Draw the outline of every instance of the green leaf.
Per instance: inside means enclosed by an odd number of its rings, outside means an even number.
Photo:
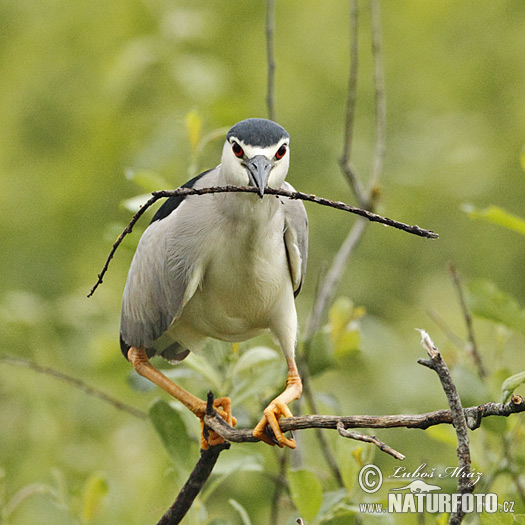
[[[234,366],[232,373],[236,375],[243,374],[245,373],[254,367],[270,362],[274,362],[280,359],[279,353],[273,349],[261,346],[257,346],[248,350],[242,354],[237,362]]]
[[[357,481],[358,476],[358,472],[361,467],[360,462],[357,455],[352,452],[362,448],[359,444],[346,439],[339,439],[336,443],[336,451],[337,461],[342,477],[344,485],[349,493],[353,489]]]
[[[468,214],[471,219],[480,219],[490,223],[498,225],[521,234],[525,236],[525,220],[504,210],[497,206],[490,206],[483,209],[479,209],[469,204],[464,204],[461,209]]]
[[[229,499],[228,502],[239,514],[243,525],[251,525],[251,521],[248,514],[246,510],[240,503],[233,499]]]
[[[426,429],[425,433],[435,440],[446,444],[453,445],[457,445],[457,438],[454,430],[452,426],[444,425],[437,426],[433,426]]]
[[[82,507],[81,518],[84,523],[88,523],[100,512],[109,489],[106,477],[100,473],[94,473],[87,480],[83,490]]]
[[[361,340],[361,336],[359,330],[355,329],[356,330],[350,330],[341,335],[338,340],[334,348],[334,354],[338,359],[356,352],[359,352]]]
[[[261,455],[251,454],[239,454],[232,450],[233,455],[222,455],[219,460],[214,469],[214,476],[206,485],[200,497],[201,500],[204,504],[208,499],[222,484],[230,475],[240,472],[264,472],[264,460]]]
[[[149,415],[154,427],[159,435],[165,448],[176,465],[186,467],[189,459],[188,451],[191,444],[185,425],[180,415],[166,401],[159,399],[153,403],[149,411]]]
[[[198,373],[203,378],[206,380],[210,388],[214,390],[221,391],[223,382],[222,378],[218,372],[210,363],[206,358],[193,352],[192,352],[184,359],[185,366]]]
[[[347,518],[352,516],[355,512],[348,508],[348,494],[345,488],[334,491],[327,491],[323,493],[323,502],[317,518],[320,523],[327,523],[331,524],[333,520],[342,516]],[[355,522],[351,520],[343,523],[351,524]]]
[[[497,436],[502,436],[508,429],[509,419],[504,417],[487,417],[482,419],[481,425],[483,429]]]
[[[311,471],[305,470],[288,470],[287,475],[290,488],[290,495],[301,517],[306,521],[312,521],[316,516],[321,508],[322,500],[322,488],[318,479]]]
[[[269,389],[273,391],[278,385],[282,383],[284,375],[283,376],[282,365],[285,364],[278,361],[270,361],[261,366],[250,375],[244,377],[240,376],[234,377],[233,384],[233,388],[231,392],[230,397],[235,400],[236,405],[241,404],[247,399],[255,395],[266,395],[265,391]]]
[[[360,343],[359,320],[365,313],[364,307],[355,307],[352,301],[344,296],[336,300],[330,309],[329,314],[329,323],[331,340],[334,347],[334,353],[335,357],[340,358],[359,350]]]
[[[513,514],[502,513],[503,508],[500,503],[499,507],[500,511],[499,513],[488,513],[484,512],[480,514],[481,522],[482,525],[514,525],[514,518]]]
[[[189,139],[194,152],[197,150],[199,143],[201,139],[202,125],[202,120],[200,116],[196,110],[191,110],[193,111],[188,112],[185,119],[185,122],[188,133]]]
[[[523,371],[507,378],[503,383],[501,388],[502,394],[502,403],[505,403],[518,386],[525,383],[525,371]]]
[[[495,284],[486,280],[478,280],[468,284],[468,293],[467,298],[469,307],[475,315],[479,316],[504,325],[514,330],[525,333],[525,314],[516,300],[511,296],[499,290]]]

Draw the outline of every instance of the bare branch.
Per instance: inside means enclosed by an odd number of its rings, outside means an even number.
[[[525,503],[525,489],[520,479],[521,469],[517,464],[512,454],[511,449],[512,440],[510,436],[506,434],[502,434],[502,439],[503,449],[506,466],[509,470],[517,491],[523,503]]]
[[[432,341],[429,335],[425,331],[420,330],[422,337],[422,343],[426,350],[431,360],[418,360],[419,363],[435,371],[438,375],[447,398],[451,411],[452,422],[456,433],[458,445],[456,453],[458,458],[458,466],[463,475],[458,478],[458,493],[463,494],[473,493],[474,485],[468,482],[471,466],[468,430],[465,415],[459,395],[450,375],[448,368],[441,356],[439,351]],[[458,509],[452,513],[449,523],[455,525],[461,523],[465,513],[460,505]]]
[[[7,356],[1,356],[0,363],[2,362],[12,366],[21,366],[32,370],[38,373],[46,375],[59,380],[76,388],[111,405],[117,409],[125,412],[141,420],[147,420],[149,415],[139,410],[89,385],[85,382],[81,380],[68,375],[49,367],[43,366],[33,361],[15,357]]]
[[[465,297],[463,291],[463,289],[459,275],[454,265],[450,262],[449,267],[449,272],[457,292],[459,302],[463,315],[467,329],[469,345],[468,344],[468,349],[477,367],[479,376],[483,379],[487,377],[487,373],[483,365],[474,334],[472,317],[466,303]]]
[[[374,444],[381,450],[399,460],[404,460],[406,456],[400,453],[381,441],[375,436],[370,436],[355,432],[344,429],[344,423],[340,422],[337,425],[337,429],[340,435],[343,437],[360,441]]]
[[[359,242],[368,224],[364,219],[360,219],[354,225],[334,258],[333,262],[323,281],[316,298],[309,320],[304,340],[309,341],[319,329],[322,323],[324,315],[336,289],[341,280],[349,258],[355,248]]]
[[[181,196],[203,195],[219,193],[258,193],[258,189],[254,187],[242,186],[223,186],[207,188],[186,188],[182,187],[175,190],[165,190],[153,192],[151,197],[132,218],[130,222],[116,240],[100,274],[96,283],[91,290],[87,297],[92,296],[102,281],[116,250],[126,235],[132,232],[134,226],[142,215],[159,199],[168,197]],[[439,237],[437,233],[422,228],[416,225],[409,225],[339,201],[335,201],[297,191],[293,192],[282,189],[266,188],[264,194],[281,196],[293,199],[307,201],[345,211],[361,216],[372,222],[377,222],[419,236],[434,239]]]
[[[374,202],[378,194],[376,187],[383,170],[383,162],[386,150],[386,109],[385,88],[384,71],[382,53],[382,37],[380,13],[380,6],[378,0],[370,0],[371,22],[371,46],[374,63],[374,78],[376,109],[376,146],[369,186],[369,207],[373,209]]]
[[[275,88],[274,84],[275,72],[274,47],[275,14],[274,5],[274,0],[266,0],[266,44],[267,66],[267,90],[266,99],[268,118],[271,120],[275,120]]]
[[[321,451],[324,457],[325,461],[332,473],[336,481],[340,487],[344,487],[344,483],[341,472],[327,440],[325,436],[319,428],[315,429],[317,439],[319,443]],[[310,411],[316,414],[318,411],[317,407],[311,386],[309,370],[305,359],[301,359],[301,366],[300,368],[303,385],[303,393],[310,407]]]
[[[157,525],[174,525],[179,524],[189,510],[195,499],[209,477],[218,459],[220,453],[230,447],[230,443],[223,443],[201,451],[200,459],[195,466],[191,474],[172,505],[158,522]]]
[[[338,422],[342,422],[345,428],[405,428],[424,429],[441,424],[453,424],[451,409],[445,409],[437,411],[415,415],[387,415],[381,416],[367,415],[345,416],[321,415],[306,415],[280,419],[279,423],[283,432],[302,430],[314,428],[332,429],[336,431]],[[515,413],[525,412],[525,403],[520,396],[515,396],[505,404],[491,402],[483,405],[475,406],[464,409],[464,415],[469,428],[473,430],[479,427],[482,419],[491,416],[501,416],[506,417]],[[227,440],[233,442],[254,442],[258,441],[253,435],[253,429],[235,429],[231,427],[217,414],[205,417],[206,425]]]
[[[379,3],[375,0],[370,1],[372,31],[372,54],[374,62],[374,77],[376,108],[376,146],[369,189],[365,193],[350,162],[350,158],[354,127],[358,66],[358,0],[351,0],[350,29],[350,69],[348,89],[343,152],[340,161],[341,168],[347,179],[361,207],[370,210],[374,209],[379,193],[377,187],[381,175],[383,171],[383,161],[386,149],[386,110],[384,78],[381,44],[382,40],[381,31]],[[317,296],[309,321],[306,340],[313,336],[320,326],[326,310],[343,275],[352,252],[365,232],[367,225],[366,221],[358,221],[351,229],[336,255]]]
[[[103,278],[109,267],[109,265],[118,247],[122,242],[125,236],[131,233],[134,226],[145,212],[158,200],[163,197],[154,195],[134,214],[134,215],[126,227],[113,244],[110,252],[105,262],[103,269],[98,275],[98,280],[91,290],[87,297],[91,297],[99,286],[103,282]]]
[[[269,524],[272,525],[279,523],[279,514],[280,506],[279,504],[284,490],[287,486],[286,472],[288,468],[289,450],[277,450],[278,455],[277,459],[278,465],[278,473],[275,480],[275,486],[272,499]]]
[[[340,158],[340,163],[341,169],[349,184],[360,206],[366,208],[368,199],[350,161],[355,119],[355,112],[357,88],[358,70],[358,32],[359,8],[357,0],[350,0],[350,67],[347,94],[346,109],[344,128],[343,152]]]
[[[456,334],[452,331],[445,321],[439,314],[438,312],[433,309],[428,309],[427,314],[429,317],[444,334],[448,338],[451,343],[459,349],[464,350],[466,347],[466,342]]]

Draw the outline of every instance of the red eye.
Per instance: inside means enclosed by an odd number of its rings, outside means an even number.
[[[232,150],[235,156],[239,158],[242,158],[244,154],[244,152],[242,148],[237,142],[233,142],[232,145]]]
[[[287,149],[286,145],[283,144],[278,150],[275,155],[275,157],[278,161],[279,160],[285,156]]]

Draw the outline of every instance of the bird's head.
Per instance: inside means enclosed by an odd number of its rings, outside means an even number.
[[[279,188],[284,182],[289,166],[289,135],[281,126],[272,121],[259,118],[250,118],[235,124],[228,132],[223,150],[221,162],[221,173],[226,183],[234,185],[250,185],[258,188],[259,195],[262,199],[266,187]]]

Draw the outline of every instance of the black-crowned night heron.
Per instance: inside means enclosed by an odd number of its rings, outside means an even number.
[[[288,366],[286,389],[269,404],[254,431],[255,437],[270,444],[275,444],[263,430],[269,424],[279,445],[295,448],[295,440],[284,437],[277,419],[293,415],[287,405],[301,396],[302,386],[294,358],[297,332],[297,315],[293,298],[299,293],[305,275],[308,237],[307,215],[301,202],[278,196],[264,195],[266,187],[294,190],[285,180],[289,166],[289,135],[281,126],[269,120],[252,118],[236,123],[227,134],[220,165],[199,175],[183,186],[196,188],[229,185],[250,185],[258,188],[258,193],[221,193],[199,196],[171,197],[159,209],[141,238],[130,268],[124,292],[121,320],[121,348],[138,373],[154,382],[181,402],[203,420],[206,403],[178,386],[150,364],[149,358],[157,354],[172,362],[183,360],[189,352],[201,350],[209,337],[231,342],[245,341],[268,330],[278,339]],[[215,406],[228,423],[235,424],[229,398],[215,399]],[[222,438],[211,432],[210,445],[221,442]],[[203,449],[209,445],[202,437]]]

